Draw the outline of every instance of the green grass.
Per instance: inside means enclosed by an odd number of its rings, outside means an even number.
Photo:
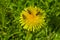
[[[60,0],[0,0],[0,40],[60,40]],[[45,28],[43,28],[37,32],[33,32],[27,33],[27,31],[23,30],[21,26],[20,25],[20,21],[19,23],[20,18],[20,14],[24,8],[28,7],[29,6],[36,6],[44,10],[45,10],[45,11],[47,15],[46,18],[47,16],[46,20],[47,26],[46,24]],[[27,34],[28,34],[28,35],[27,36]]]

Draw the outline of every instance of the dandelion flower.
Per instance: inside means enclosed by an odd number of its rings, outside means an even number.
[[[25,8],[20,15],[20,22],[22,27],[23,25],[23,29],[25,29],[29,31],[33,31],[38,30],[44,25],[45,21],[45,13],[42,9],[35,7],[30,7],[32,6]]]

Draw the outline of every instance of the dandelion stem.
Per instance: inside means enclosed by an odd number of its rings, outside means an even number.
[[[32,36],[33,35],[29,32],[28,31],[25,39],[26,40],[31,40]]]

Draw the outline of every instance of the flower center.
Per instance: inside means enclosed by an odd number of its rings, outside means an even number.
[[[39,18],[33,15],[29,15],[27,18],[27,22],[30,24],[35,24],[39,21],[37,21],[38,19]]]

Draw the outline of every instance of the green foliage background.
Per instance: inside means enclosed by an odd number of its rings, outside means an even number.
[[[0,40],[60,40],[60,0],[0,0]],[[23,27],[20,27],[20,21],[19,23],[20,17],[19,19],[20,15],[20,14],[25,7],[29,7],[27,6],[35,6],[39,7],[44,10],[45,10],[45,11],[47,15],[46,18],[47,16],[46,21],[47,25],[44,29],[43,27],[41,31],[40,29],[36,34],[36,32],[34,33],[32,32],[28,33],[21,28]],[[28,35],[27,36],[27,34],[28,34]]]

